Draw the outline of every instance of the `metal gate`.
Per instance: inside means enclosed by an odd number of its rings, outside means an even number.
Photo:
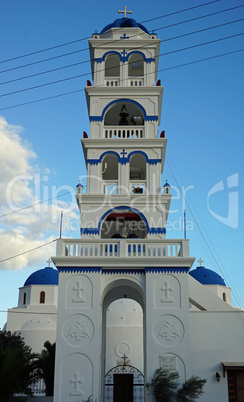
[[[109,370],[105,376],[105,402],[144,402],[144,377],[142,373],[136,368],[130,365],[123,364],[116,366]],[[131,399],[129,401],[129,395],[132,393]],[[125,376],[121,377],[121,381],[119,381],[119,376]],[[133,375],[133,381],[130,381],[130,377],[132,379]],[[129,388],[132,387],[132,390]]]

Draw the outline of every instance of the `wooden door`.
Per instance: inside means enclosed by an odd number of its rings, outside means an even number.
[[[114,374],[114,393],[113,402],[133,402],[133,374]]]

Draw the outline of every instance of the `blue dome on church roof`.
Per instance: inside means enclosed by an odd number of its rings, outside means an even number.
[[[114,22],[109,24],[103,28],[100,34],[102,34],[112,28],[120,28],[118,27],[125,28],[131,28],[131,27],[135,28],[139,28],[148,34],[149,34],[148,30],[141,24],[136,22],[134,19],[125,17],[124,18],[120,18],[115,20]]]
[[[24,286],[35,285],[58,285],[58,272],[57,270],[50,267],[46,267],[44,268],[36,271],[29,276],[26,281],[25,280]]]
[[[221,276],[215,272],[209,269],[207,269],[203,266],[200,266],[195,269],[189,272],[190,275],[199,282],[203,285],[217,285],[226,286],[225,282]]]

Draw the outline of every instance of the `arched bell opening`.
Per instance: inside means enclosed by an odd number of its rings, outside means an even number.
[[[102,224],[101,229],[101,238],[123,238],[134,239],[138,238],[142,239],[147,237],[147,230],[145,222],[140,215],[133,211],[125,208],[118,211],[112,211],[105,219]]]
[[[104,119],[104,126],[132,126],[137,125],[144,126],[144,117],[142,109],[135,103],[124,100],[124,101],[113,103],[106,113]]]
[[[104,400],[111,402],[135,402],[144,401],[144,298],[142,289],[135,280],[121,278],[110,281],[104,292],[105,294],[103,301],[103,350],[104,358],[105,396]]]
[[[130,163],[130,188],[132,193],[145,194],[146,192],[146,159],[144,155],[140,153],[136,153],[131,156]]]
[[[117,191],[118,187],[118,159],[116,155],[111,153],[112,154],[108,153],[110,154],[105,155],[102,161],[102,167],[103,193],[106,194],[115,194],[119,191]]]

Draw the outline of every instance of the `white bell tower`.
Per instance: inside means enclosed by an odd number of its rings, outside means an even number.
[[[138,394],[135,384],[137,366],[136,349],[136,335],[132,337],[128,356],[119,356],[124,362],[120,371],[114,358],[114,369],[107,364],[106,335],[106,316],[109,305],[119,299],[131,299],[140,304],[143,314],[142,332],[143,352],[141,358],[143,368],[141,372],[145,385],[159,366],[177,368],[183,381],[191,375],[190,360],[188,272],[194,261],[189,255],[188,240],[166,240],[166,226],[171,197],[169,183],[162,188],[161,182],[167,141],[163,133],[157,133],[160,122],[163,88],[157,78],[157,71],[160,39],[154,34],[149,34],[146,28],[126,15],[131,12],[124,7],[124,16],[107,25],[99,34],[93,34],[89,41],[93,86],[89,81],[85,89],[90,122],[90,135],[85,133],[81,141],[87,168],[87,184],[86,193],[80,183],[77,187],[76,199],[81,215],[81,239],[58,239],[56,256],[52,258],[59,271],[59,288],[55,385],[54,402],[80,402],[92,395],[94,401],[151,401],[152,397],[142,385]],[[121,343],[127,345],[128,332],[118,334]],[[105,380],[108,370],[110,385]]]

